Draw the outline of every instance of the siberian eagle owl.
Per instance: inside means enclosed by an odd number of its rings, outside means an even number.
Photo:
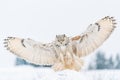
[[[31,39],[24,39],[16,37],[9,37],[5,39],[4,40],[5,46],[9,51],[23,59],[31,63],[37,64],[40,65],[52,65],[52,68],[56,71],[67,69],[69,69],[79,71],[83,65],[83,61],[80,58],[89,54],[99,47],[110,35],[114,29],[116,23],[114,18],[112,17],[107,16],[99,20],[93,24],[89,25],[86,31],[83,33],[77,36],[73,37],[68,37],[64,34],[60,35],[56,35],[56,36],[55,40],[49,43],[44,44],[33,40]]]

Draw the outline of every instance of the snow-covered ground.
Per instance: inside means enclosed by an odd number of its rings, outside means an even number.
[[[16,67],[14,68],[1,68],[0,71],[0,80],[120,80],[120,71],[118,70],[108,70],[92,71],[83,71],[85,70],[78,72],[70,70],[66,70],[57,72],[55,72],[50,68],[40,68],[24,67]]]

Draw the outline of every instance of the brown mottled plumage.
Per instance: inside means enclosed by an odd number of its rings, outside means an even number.
[[[9,51],[23,59],[27,60],[27,61],[32,63],[42,65],[40,64],[47,65],[53,65],[52,68],[56,71],[67,69],[70,69],[78,71],[80,70],[83,64],[83,62],[80,58],[89,54],[99,47],[99,46],[103,44],[103,43],[110,35],[114,29],[116,23],[114,18],[109,16],[102,18],[103,19],[97,21],[96,23],[89,25],[89,26],[85,32],[80,35],[76,36],[71,38],[66,36],[67,35],[56,35],[55,41],[51,42],[52,43],[43,44],[39,42],[29,39],[25,39],[14,37],[8,37],[5,41],[4,43],[7,48]]]

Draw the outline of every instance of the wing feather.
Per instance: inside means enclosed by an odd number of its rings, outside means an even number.
[[[75,54],[77,54],[77,56],[82,57],[80,56],[85,56],[90,53],[94,51],[96,49],[109,37],[113,30],[114,30],[115,26],[116,22],[115,24],[115,19],[112,17],[106,16],[108,17],[105,17],[95,23],[90,25],[85,32],[80,35],[79,34],[79,39],[75,40],[74,41],[72,37],[71,39],[73,44],[76,48],[77,50]]]
[[[10,51],[21,58],[27,60],[28,62],[40,65],[53,65],[56,60],[56,53],[52,47],[50,43],[48,44],[42,44],[33,40],[29,39],[23,39],[15,37],[8,37],[7,40],[6,38],[4,43],[7,45],[5,45],[9,51]]]

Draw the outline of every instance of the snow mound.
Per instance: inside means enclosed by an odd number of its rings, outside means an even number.
[[[65,70],[56,72],[54,71],[50,68],[40,68],[24,67],[16,67],[14,68],[0,68],[0,80],[119,80],[120,78],[120,70],[105,70],[89,71],[82,71],[78,72],[71,70]]]
[[[44,77],[42,77],[40,80],[88,80],[88,79],[85,77],[86,76],[78,72],[75,71],[72,71],[72,70],[64,70],[64,71],[59,71],[59,72],[51,72],[51,73],[46,74]],[[90,79],[89,80],[90,80]]]

